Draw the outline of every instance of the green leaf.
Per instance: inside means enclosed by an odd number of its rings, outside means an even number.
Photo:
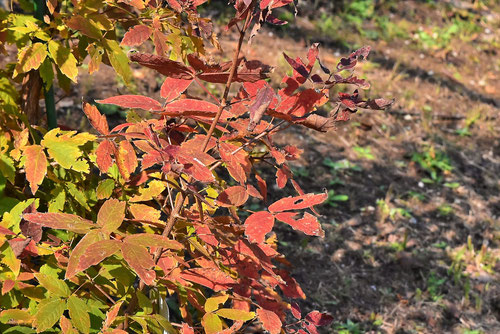
[[[70,289],[64,281],[56,277],[40,273],[35,274],[35,276],[38,281],[43,287],[49,291],[49,293],[55,297],[68,297],[71,293]]]
[[[0,322],[5,323],[11,320],[21,321],[25,323],[29,323],[32,319],[32,315],[28,313],[28,311],[17,309],[10,309],[6,310],[3,310],[0,314]]]
[[[47,58],[46,58],[40,67],[39,70],[40,75],[45,85],[45,89],[49,89],[51,86],[53,82],[54,78],[54,74],[52,66],[52,62]]]
[[[0,153],[0,171],[6,179],[10,181],[12,183],[14,183],[15,177],[15,173],[16,169],[14,165],[14,161],[4,153]]]
[[[139,305],[142,309],[145,315],[146,314],[150,314],[153,312],[153,308],[151,300],[141,292],[137,290],[137,294]]]
[[[3,332],[3,334],[30,334],[35,333],[37,332],[33,329],[29,327],[21,326],[13,326],[15,327],[11,327]]]
[[[115,181],[112,179],[106,179],[102,181],[98,184],[97,191],[97,199],[102,200],[102,199],[106,199],[110,197],[114,189],[115,185]]]
[[[48,205],[48,212],[61,212],[64,210],[64,206],[66,201],[66,194],[63,188],[59,186],[55,186],[55,188],[51,191],[50,195],[50,199]]]
[[[87,203],[88,199],[85,194],[84,192],[77,188],[75,184],[73,183],[67,183],[66,185],[69,193],[79,204],[85,208],[85,209],[90,210],[90,208]]]
[[[122,223],[125,216],[125,207],[126,203],[115,199],[109,199],[103,204],[98,213],[97,220],[97,224],[102,227],[103,231],[107,233],[111,233],[118,229]]]
[[[20,231],[19,225],[22,217],[22,212],[29,206],[35,202],[35,207],[38,207],[38,200],[32,199],[28,199],[28,200],[21,202],[16,205],[8,212],[4,213],[3,218],[0,225],[4,227],[9,228],[15,233],[19,233]]]
[[[69,310],[69,316],[70,314],[72,324],[80,331],[87,334],[90,330],[90,317],[88,313],[88,309],[87,305],[83,300],[79,298],[74,296],[70,296],[67,301],[67,305]]]
[[[66,308],[66,302],[61,299],[54,299],[50,300],[41,302],[38,311],[35,316],[34,326],[35,326],[38,332],[42,332],[54,326],[58,321]]]
[[[120,77],[124,80],[124,82],[128,84],[132,76],[132,72],[129,65],[129,60],[127,56],[123,50],[122,50],[117,41],[113,40],[103,39],[103,45],[105,49],[108,56],[110,62],[112,66]]]
[[[76,134],[76,131],[62,131],[58,128],[49,131],[41,142],[42,146],[46,147],[50,156],[65,169],[71,169],[77,172],[82,172],[89,173],[89,166],[87,162],[82,159],[82,153],[79,147],[90,141],[96,140],[95,136],[88,133],[80,133]]]
[[[21,262],[19,259],[17,259],[13,250],[7,241],[3,240],[3,244],[0,247],[0,255],[1,263],[5,265],[14,273],[16,279],[19,274],[20,270]]]
[[[77,61],[70,49],[65,47],[61,44],[53,40],[49,40],[48,47],[50,56],[54,61],[57,65],[62,73],[71,80],[76,83],[76,79],[78,74]]]

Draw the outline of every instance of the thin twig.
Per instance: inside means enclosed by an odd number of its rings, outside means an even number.
[[[237,46],[234,53],[233,60],[230,71],[228,79],[221,99],[219,108],[217,114],[212,122],[204,142],[202,146],[202,152],[206,151],[212,135],[220,118],[225,107],[226,107],[227,99],[232,82],[234,76],[237,70],[238,60],[241,49],[250,18],[253,11],[251,7],[248,11],[243,29],[241,30]]]

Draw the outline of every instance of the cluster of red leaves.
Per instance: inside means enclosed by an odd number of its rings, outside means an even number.
[[[188,303],[202,314],[201,324],[209,334],[218,326],[218,315],[208,310],[203,301],[212,293],[230,294],[232,309],[247,312],[254,310],[264,329],[273,334],[281,333],[289,305],[282,297],[292,299],[305,298],[303,291],[285,268],[289,264],[277,250],[275,239],[270,235],[276,219],[307,235],[324,236],[315,207],[327,199],[327,194],[305,194],[296,182],[286,162],[298,158],[303,151],[294,146],[277,147],[271,139],[287,122],[326,132],[359,108],[383,109],[392,102],[383,99],[361,100],[358,92],[340,93],[332,100],[328,90],[336,84],[352,84],[365,89],[368,85],[364,80],[344,73],[351,71],[360,59],[368,56],[369,48],[365,47],[340,60],[334,72],[320,63],[318,44],[311,45],[305,61],[284,56],[293,69],[293,75],[283,78],[284,87],[276,91],[266,80],[272,68],[258,61],[235,57],[236,62],[209,64],[195,54],[188,55],[186,64],[168,59],[158,50],[162,37],[156,33],[154,20],[153,26],[137,25],[126,32],[122,45],[139,45],[152,36],[158,54],[131,53],[130,59],[165,76],[161,91],[162,102],[141,95],[122,95],[107,98],[98,102],[130,109],[141,109],[156,113],[157,118],[126,123],[110,129],[105,117],[92,105],[84,104],[84,112],[102,139],[96,150],[96,165],[104,176],[115,163],[123,180],[123,186],[114,190],[113,196],[128,199],[128,203],[113,199],[103,202],[95,222],[73,215],[58,213],[24,213],[24,219],[34,225],[66,230],[83,235],[66,260],[67,265],[66,278],[76,280],[75,275],[115,254],[120,254],[145,285],[161,284],[178,293],[181,314],[184,319],[182,333],[193,333],[193,321],[188,311]],[[242,222],[239,214],[251,197],[267,202],[267,182],[254,168],[259,161],[265,161],[275,167],[277,187],[283,188],[290,182],[298,195],[277,200],[262,211],[253,212]],[[271,10],[289,4],[292,0],[265,0],[256,5],[252,0],[235,0],[236,15],[227,27],[255,21],[252,34],[257,31],[262,22],[282,23],[271,15]],[[240,84],[237,94],[227,103],[212,96],[213,102],[181,95],[194,82],[203,87],[203,82],[229,85],[234,82]],[[297,305],[293,303],[292,312],[301,327],[298,333],[317,333],[316,326],[329,325],[331,316],[314,311],[303,319]],[[126,216],[135,221],[147,224],[157,233],[117,234]],[[168,0],[168,4],[176,11],[195,12],[196,7],[206,1]],[[240,318],[225,314],[234,323],[219,333],[237,332],[245,324]],[[316,111],[329,101],[338,104],[328,117],[318,115]],[[204,135],[203,130],[215,120],[215,132]],[[228,174],[237,185],[229,186],[222,176]],[[160,220],[160,210],[169,218],[166,224]],[[209,29],[198,19],[199,27],[208,34]],[[323,74],[313,72],[318,61]],[[288,333],[296,333],[294,327],[284,326]]]

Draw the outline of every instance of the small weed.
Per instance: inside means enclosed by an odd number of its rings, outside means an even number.
[[[389,217],[391,220],[395,220],[397,217],[406,218],[412,218],[411,214],[407,209],[403,208],[397,208],[391,207],[390,203],[385,199],[378,199],[376,203],[378,208],[381,221],[385,221],[384,220]]]
[[[351,320],[347,320],[345,323],[341,323],[336,325],[335,328],[338,332],[340,334],[361,334],[362,332],[360,325],[357,323],[352,322]]]
[[[453,213],[454,209],[449,205],[447,204],[443,204],[438,207],[438,215],[441,217],[449,217],[453,215]]]
[[[367,147],[354,146],[353,149],[359,158],[370,160],[375,160],[375,156],[373,155],[371,151],[371,147],[367,146]]]
[[[412,157],[412,161],[416,162],[427,174],[429,177],[422,178],[422,182],[427,183],[439,183],[443,180],[443,175],[448,174],[453,170],[449,157],[443,152],[435,150],[434,146],[427,146],[423,148],[423,152],[418,152],[414,153]]]
[[[429,295],[433,301],[438,301],[443,297],[441,294],[441,286],[447,281],[447,277],[441,277],[443,278],[438,277],[434,271],[432,271],[429,276],[427,280],[427,291]]]
[[[338,202],[344,202],[349,200],[349,196],[344,194],[336,194],[334,190],[329,190],[328,193],[328,197],[326,203],[327,204],[332,207],[336,207],[338,206]]]

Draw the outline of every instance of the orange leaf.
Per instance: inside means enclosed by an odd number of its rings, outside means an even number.
[[[84,219],[78,216],[72,214],[60,213],[38,213],[34,213],[24,214],[23,218],[28,221],[39,224],[45,227],[56,229],[61,229],[71,231],[77,233],[84,233],[88,232],[93,228],[97,226],[91,222],[93,221]]]
[[[151,28],[145,25],[137,25],[130,28],[125,34],[120,44],[120,45],[125,46],[136,46],[140,45],[146,41],[151,36],[152,30]]]
[[[47,172],[47,159],[44,152],[42,147],[38,145],[33,145],[24,147],[23,153],[26,158],[25,167],[26,175],[26,179],[29,181],[32,194],[35,194],[39,186],[42,182]]]
[[[249,196],[244,187],[240,186],[234,186],[226,189],[218,195],[217,200],[219,205],[224,207],[239,206],[243,205],[248,199]]]
[[[271,231],[273,227],[274,223],[274,216],[270,213],[266,211],[261,211],[254,213],[247,218],[245,222],[245,234],[251,242],[259,243],[263,243],[265,239],[265,235]]]
[[[125,180],[129,180],[131,172],[134,172],[138,164],[136,154],[134,149],[130,142],[126,140],[122,140],[120,143],[116,153],[116,159],[119,171]]]
[[[116,318],[120,309],[120,308],[124,301],[123,300],[116,303],[116,304],[112,306],[106,314],[106,318],[102,329],[104,330],[108,329]]]
[[[72,278],[74,276],[79,272],[78,267],[79,262],[81,257],[85,252],[88,247],[98,241],[103,240],[104,236],[97,230],[92,230],[83,237],[76,246],[71,252],[65,276],[66,279]]]
[[[118,240],[103,240],[95,243],[89,246],[81,257],[78,266],[78,271],[83,271],[93,265],[95,265],[101,262],[105,259],[117,252],[120,248],[121,244]]]
[[[262,326],[271,334],[278,334],[281,332],[282,324],[280,319],[274,312],[259,308],[256,312],[259,319],[262,323]]]
[[[103,100],[97,100],[96,102],[103,104],[111,104],[119,106],[125,108],[136,108],[145,110],[150,111],[160,111],[163,109],[161,103],[151,98],[145,96],[135,95],[120,95],[118,96],[110,97]]]
[[[140,233],[138,234],[130,235],[125,238],[125,242],[132,243],[144,247],[160,247],[172,249],[179,250],[183,248],[182,244],[181,244],[175,240],[168,239],[168,238],[162,235],[147,233]]]
[[[105,135],[109,134],[109,129],[107,121],[106,116],[100,113],[98,109],[94,106],[88,103],[84,103],[83,106],[83,110],[90,122],[93,127],[100,133]]]
[[[156,277],[155,271],[151,269],[155,264],[151,255],[145,247],[133,243],[127,242],[123,242],[122,246],[121,251],[125,260],[130,266],[137,274],[145,284],[149,285],[153,284]]]

